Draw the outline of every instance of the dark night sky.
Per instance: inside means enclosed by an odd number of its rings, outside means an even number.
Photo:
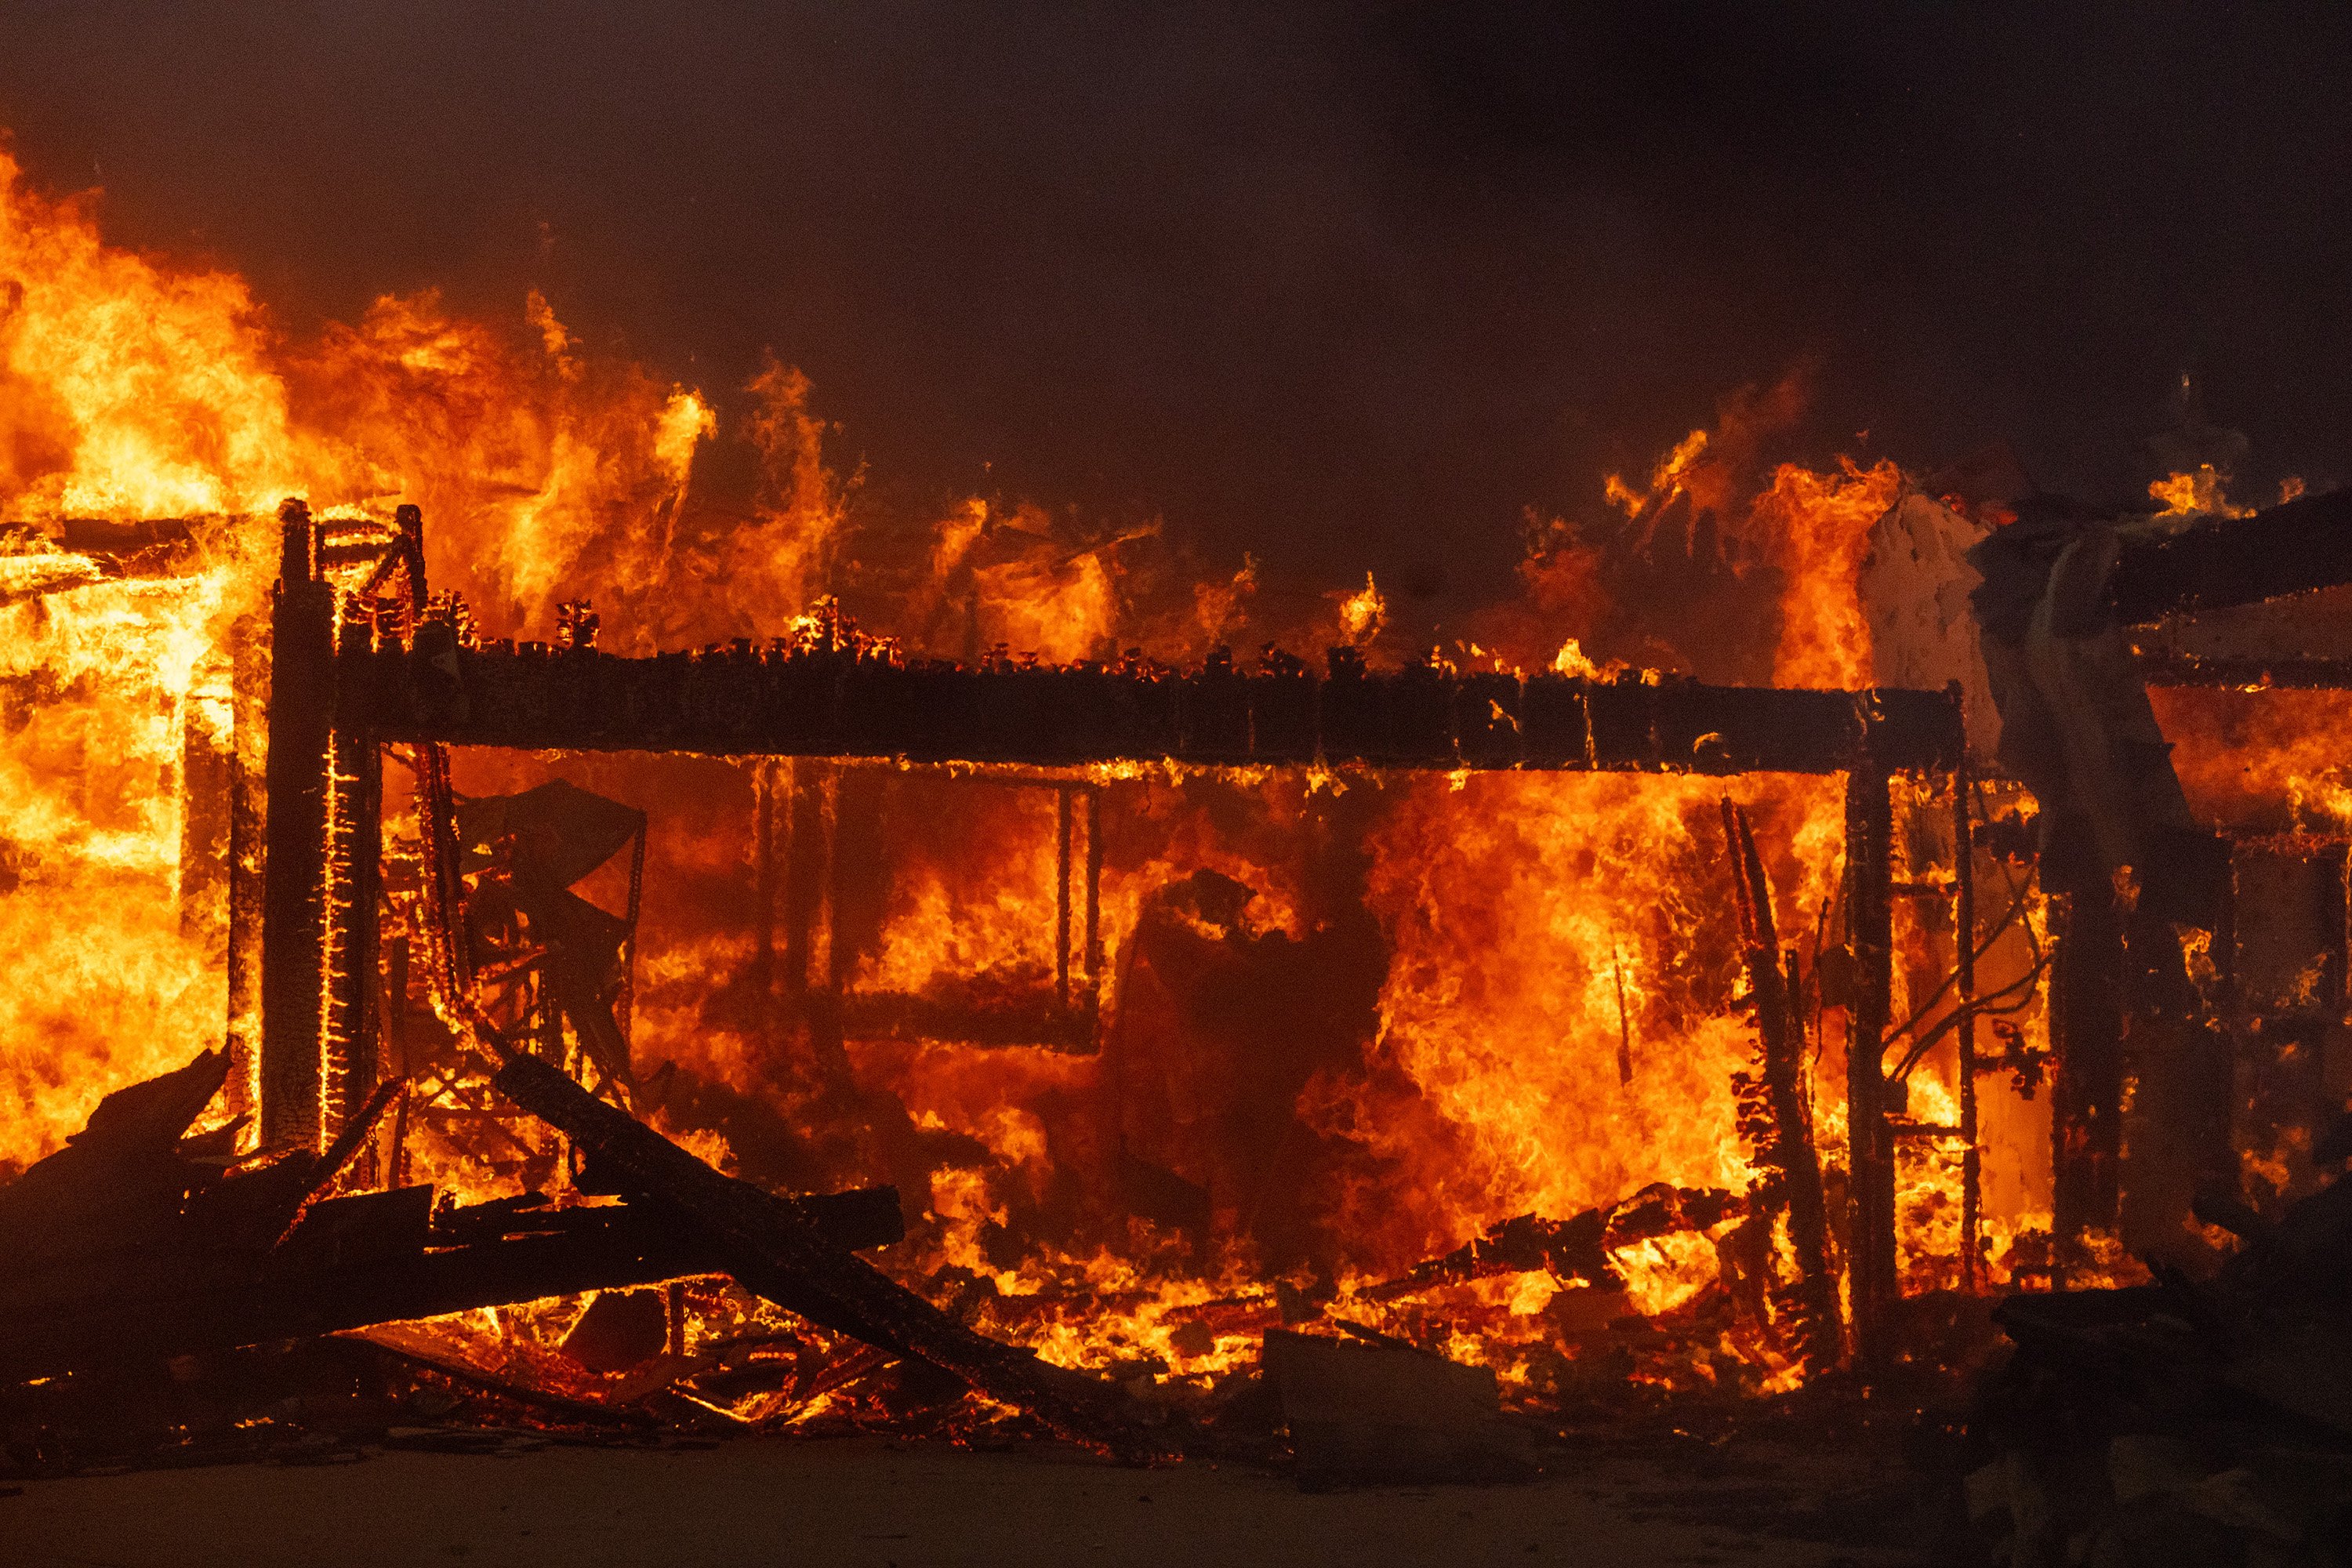
[[[1296,5],[576,3],[0,0],[0,116],[37,182],[56,189],[103,184],[110,235],[239,268],[292,327],[436,282],[467,308],[511,311],[534,284],[586,338],[724,395],[769,347],[808,370],[851,455],[913,499],[981,487],[1108,513],[1158,512],[1216,559],[1253,547],[1276,571],[1340,575],[1367,564],[1473,596],[1504,583],[1523,506],[1595,513],[1601,473],[1646,463],[1736,386],[1816,363],[1814,413],[1785,455],[1821,461],[1870,430],[1869,452],[1927,467],[2006,437],[2045,484],[2114,497],[2144,481],[2179,374],[2197,374],[2210,419],[2252,437],[2245,480],[2352,476],[2352,208],[2346,124],[2352,7],[2199,4]]]

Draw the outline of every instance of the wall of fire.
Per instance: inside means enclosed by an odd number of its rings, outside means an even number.
[[[2310,1139],[2347,1093],[2347,839],[2253,820],[2232,837],[2233,897],[2226,927],[2189,952],[2193,1005],[2132,972],[2116,940],[2027,900],[2019,921],[1979,958],[1982,985],[1996,992],[2034,968],[2035,927],[2074,958],[2060,957],[2005,1016],[1986,1016],[1985,1071],[2057,1084],[2032,1101],[2000,1100],[2018,1123],[1980,1140],[2014,1152],[2054,1101],[2050,1164],[1995,1170],[2030,1205],[2047,1181],[2057,1229],[2145,1237],[2170,1224],[2197,1184],[2227,1173],[2263,1200],[2308,1191]],[[820,1049],[914,1037],[957,1040],[977,1048],[1101,1049],[1102,1000],[1141,908],[1105,911],[1101,893],[1107,786],[1087,774],[921,782],[908,774],[812,763],[750,763],[751,842],[732,847],[750,865],[752,986]],[[227,1036],[254,1076],[259,1072],[261,846],[266,761],[253,742],[268,724],[268,637],[249,614],[224,647],[158,649],[158,663],[181,662],[170,679],[84,668],[66,683],[103,708],[110,679],[178,744],[155,782],[176,804],[176,850],[164,872],[181,936],[220,966]],[[1026,803],[980,813],[1009,821],[1029,815],[1055,895],[964,950],[971,967],[892,977],[879,939],[897,857],[949,816],[919,798],[933,789]],[[10,639],[11,745],[43,750],[45,773],[101,779],[102,735],[50,733],[60,713],[58,645],[73,612],[41,594],[6,607],[29,634]],[[1958,965],[1948,872],[1894,886],[1906,961],[1894,1000],[1898,1023],[1911,999],[1933,996]],[[414,1023],[408,954],[394,935],[381,953],[382,996],[328,1005],[378,1011],[367,1030],[411,1068],[403,1035]],[[1926,804],[1892,826],[1909,864],[1951,867],[1951,817]],[[2021,869],[1995,835],[1975,859],[1980,934],[2002,915]],[[6,897],[18,913],[73,868],[20,842],[8,846]],[[1160,1181],[1182,1161],[1162,1150],[1132,1152],[1137,1203],[1183,1207],[1204,1183]],[[168,539],[79,541],[143,582],[169,584]],[[396,538],[325,538],[335,569],[375,578],[399,552]],[[499,1113],[447,1079],[417,1099],[416,1117],[494,1121]],[[1219,889],[1205,882],[1160,918],[1216,926]],[[547,1026],[549,977],[524,964],[518,1006]],[[604,902],[626,929],[614,952],[634,963],[636,889]],[[1987,786],[1978,832],[2031,803]],[[343,782],[381,790],[381,756],[344,767]],[[1942,1131],[1895,1108],[1902,1135],[1934,1140]],[[2041,1060],[2039,1016],[2047,1008],[2056,1062]],[[626,979],[608,1002],[626,1039]],[[988,926],[950,907],[950,922],[968,933]],[[107,803],[85,798],[79,808],[101,818]]]

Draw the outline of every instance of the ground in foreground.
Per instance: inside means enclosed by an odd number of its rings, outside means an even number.
[[[498,1457],[384,1451],[355,1463],[164,1470],[32,1482],[0,1501],[0,1559],[11,1568],[254,1568],[331,1563],[349,1568],[467,1562],[527,1568],[821,1563],[831,1568],[925,1568],[950,1564],[1347,1564],[1574,1563],[1581,1568],[1662,1568],[1686,1563],[1892,1567],[1920,1559],[1858,1543],[1849,1514],[1876,1489],[1853,1459],[1776,1445],[1732,1452],[1697,1440],[1593,1445],[1554,1454],[1542,1479],[1517,1486],[1402,1488],[1304,1496],[1288,1479],[1252,1468],[1195,1462],[1158,1469],[1118,1468],[1049,1449],[992,1453],[858,1438],[818,1442],[762,1438],[685,1452],[525,1445]]]

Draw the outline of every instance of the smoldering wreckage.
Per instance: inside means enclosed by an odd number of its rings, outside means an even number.
[[[567,605],[555,644],[484,638],[462,602],[426,591],[423,517],[325,522],[288,502],[275,595],[232,647],[232,723],[187,739],[186,813],[226,916],[227,1045],[104,1097],[79,1131],[0,1187],[0,1474],[567,1441],[671,1444],[749,1429],[881,1430],[973,1443],[1055,1438],[1132,1464],[1206,1455],[1290,1468],[1305,1486],[1523,1478],[1559,1460],[1570,1430],[1666,1411],[1902,1408],[1977,1561],[2329,1563],[2352,1552],[2352,1123],[2344,1120],[2345,842],[2311,834],[2223,837],[2192,812],[2147,693],[2352,687],[2352,667],[2307,608],[2352,578],[2352,493],[2302,498],[2254,514],[2116,519],[2031,500],[1990,531],[1913,491],[1872,530],[1879,689],[1726,688],[1638,672],[1380,668],[1343,646],[1319,669],[1272,649],[1253,664],[913,659],[823,605],[776,640],[631,658],[602,652],[593,609]],[[1109,910],[1118,792],[1144,781],[1554,773],[1668,776],[1715,794],[1705,893],[1734,929],[1738,1187],[1639,1178],[1577,1213],[1520,1213],[1385,1273],[1297,1237],[1265,1188],[1322,1180],[1292,1110],[1315,1079],[1265,1073],[1266,1013],[1361,957],[1252,922],[1259,889],[1204,864]],[[558,779],[467,796],[453,783],[459,748],[741,758],[754,773],[755,999],[812,1068],[798,1129],[632,1049],[649,812]],[[935,972],[895,987],[874,980],[887,792],[921,782],[1050,799],[1052,959],[1020,984]],[[856,1041],[980,1062],[1097,1060],[1118,1086],[1057,1129],[1065,1186],[943,1241],[936,1179],[957,1137],[854,1081]],[[1728,786],[1763,773],[1843,779],[1841,867],[1811,931],[1780,928],[1768,816]],[[2006,1228],[1987,1209],[1982,1089],[2006,1079],[2049,1107],[2048,1218]],[[50,594],[172,575],[212,522],[67,525],[61,547],[94,567]],[[1615,993],[1609,1079],[1656,1071],[1621,954],[1582,956]],[[1363,902],[1346,790],[1324,786],[1311,868]],[[811,1146],[829,1138],[902,1183],[824,1191]],[[1046,1277],[1024,1258],[1082,1259],[1106,1210],[1128,1248]],[[2275,1149],[2294,1169],[2250,1191],[2247,1152]],[[1215,1124],[1229,1147],[1205,1152],[1166,1130]],[[1323,1029],[1311,997],[1285,1035]]]

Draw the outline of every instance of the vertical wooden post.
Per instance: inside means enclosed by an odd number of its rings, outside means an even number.
[[[1056,863],[1056,1008],[1066,1015],[1072,1002],[1071,979],[1072,893],[1074,785],[1063,784],[1056,788],[1057,846]]]
[[[273,608],[267,786],[261,974],[262,1044],[259,1075],[261,1138],[264,1147],[317,1146],[322,1135],[323,1046],[327,1023],[327,913],[323,898],[332,730],[336,611],[333,588],[320,575],[317,531],[303,502],[289,500],[281,510],[281,574]]]
[[[226,1096],[232,1114],[257,1113],[260,1099],[262,960],[264,951],[266,820],[266,758],[270,660],[258,616],[241,619],[231,628],[231,767],[229,780],[226,1044],[231,1061]]]
[[[779,765],[773,758],[760,758],[753,765],[753,941],[752,982],[763,1003],[772,1005],[777,993],[776,918],[779,894],[777,841]]]
[[[2120,1190],[2124,928],[2110,898],[2095,889],[2070,895],[2053,957],[2051,1004],[2054,1068],[2053,1091],[2053,1230],[2062,1247],[2087,1229],[2113,1227],[2117,1222]]]
[[[382,753],[372,732],[341,729],[331,737],[327,850],[323,859],[321,900],[326,927],[326,1016],[321,1037],[321,1137],[331,1138],[367,1099],[377,1083],[380,977],[379,931],[382,839]],[[372,638],[369,627],[355,622],[341,627],[341,647],[355,656],[367,650]]]
[[[1099,990],[1103,949],[1099,927],[1101,875],[1105,858],[1101,829],[1100,786],[1090,784],[1085,789],[1086,875],[1083,924],[1084,966],[1089,1011],[1094,1007]]]
[[[1973,875],[1972,781],[1964,758],[1953,772],[1956,963],[1956,985],[1962,1016],[1958,1033],[1959,1130],[1963,1143],[1960,1262],[1963,1289],[1976,1289],[1980,1277],[1981,1167],[1979,1125],[1975,952],[1977,942]]]
[[[1848,1160],[1851,1194],[1849,1238],[1851,1297],[1857,1357],[1866,1375],[1884,1368],[1891,1359],[1886,1311],[1899,1292],[1895,1247],[1894,1148],[1885,1117],[1886,1094],[1882,1057],[1892,1002],[1893,960],[1891,866],[1892,807],[1888,775],[1865,751],[1847,774],[1845,808],[1848,930],[1855,958],[1854,992],[1848,1016]]]

